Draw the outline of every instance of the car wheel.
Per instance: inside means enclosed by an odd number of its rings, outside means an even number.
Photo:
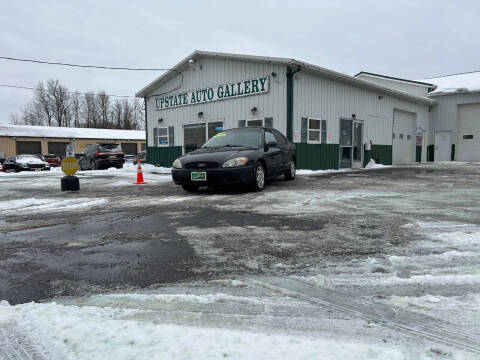
[[[98,170],[99,168],[98,164],[93,160],[91,160],[91,169],[94,170]]]
[[[261,191],[264,189],[265,185],[265,169],[263,164],[259,163],[256,168],[255,173],[255,190],[260,191]]]
[[[288,180],[294,180],[296,175],[296,168],[294,160],[290,161],[289,168],[285,173],[285,179]]]
[[[182,187],[185,191],[190,192],[194,192],[198,191],[199,187],[198,185],[187,184],[183,184],[185,185],[182,185]]]

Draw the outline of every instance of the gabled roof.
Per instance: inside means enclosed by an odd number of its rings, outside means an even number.
[[[434,84],[421,81],[417,80],[412,80],[401,78],[384,75],[370,72],[362,71],[357,74],[353,76],[355,77],[359,77],[361,75],[367,75],[375,77],[383,78],[402,82],[411,83],[417,85],[428,87],[435,87],[435,85]]]
[[[36,137],[78,139],[98,139],[121,140],[145,140],[146,138],[145,131],[135,130],[124,130],[108,129],[86,128],[57,127],[41,126],[19,125],[8,125],[0,124],[0,136],[31,137]]]
[[[480,71],[474,71],[472,72],[462,73],[442,76],[426,79],[424,79],[430,81],[436,85],[436,89],[428,94],[429,96],[442,95],[456,94],[463,93],[480,92]]]
[[[150,95],[160,85],[187,69],[190,60],[197,60],[203,57],[213,57],[217,58],[235,60],[276,64],[299,67],[312,73],[321,76],[352,85],[378,92],[382,94],[386,94],[409,101],[427,105],[434,105],[435,101],[426,97],[415,96],[408,93],[372,83],[352,76],[334,71],[304,62],[289,58],[269,57],[249,55],[214,52],[196,50],[178,63],[174,67],[167,71],[155,80],[136,93],[136,96],[142,98]]]

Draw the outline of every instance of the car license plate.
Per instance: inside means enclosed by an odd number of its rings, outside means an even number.
[[[191,181],[206,181],[206,172],[191,172]]]

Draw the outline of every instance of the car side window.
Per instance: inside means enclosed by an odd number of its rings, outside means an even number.
[[[275,131],[273,132],[276,139],[277,144],[280,146],[284,146],[287,142],[286,138],[279,132],[277,131]]]
[[[276,141],[275,137],[272,132],[268,131],[265,131],[265,144],[269,144],[268,143],[273,141],[273,142],[277,143],[277,139]]]

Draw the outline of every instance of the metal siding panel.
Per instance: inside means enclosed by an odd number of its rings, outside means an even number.
[[[164,121],[161,126],[175,126],[175,145],[183,145],[183,132],[182,125],[186,123],[197,123],[209,121],[223,120],[225,128],[237,127],[238,121],[244,119],[253,118],[249,110],[256,106],[258,110],[254,117],[273,117],[277,129],[284,133],[286,129],[286,93],[285,66],[265,64],[233,60],[226,60],[211,58],[203,58],[198,61],[197,70],[192,70],[184,72],[184,83],[175,93],[202,88],[208,86],[214,86],[222,83],[236,81],[251,78],[262,75],[270,75],[269,93],[260,95],[255,95],[203,104],[185,106],[177,108],[160,110],[155,109],[154,99],[150,98],[148,102],[149,116],[149,129],[153,129],[154,125],[158,124],[158,118],[162,117]],[[164,92],[173,86],[175,78],[161,86],[154,92],[158,93]],[[205,116],[200,120],[197,115],[201,110]],[[276,78],[271,77],[272,72],[277,74]],[[153,131],[149,131],[150,138]]]
[[[371,140],[375,144],[392,145],[393,109],[396,108],[411,112],[417,113],[417,126],[427,130],[429,126],[429,117],[428,106],[412,103],[386,95],[382,99],[378,99],[379,94],[369,90],[341,83],[304,72],[300,72],[295,78],[294,87],[294,131],[301,131],[301,118],[309,116],[326,119],[328,123],[328,143],[339,143],[339,118],[344,117],[350,118],[352,114],[356,114],[356,118],[364,121],[365,130],[364,142]]]

